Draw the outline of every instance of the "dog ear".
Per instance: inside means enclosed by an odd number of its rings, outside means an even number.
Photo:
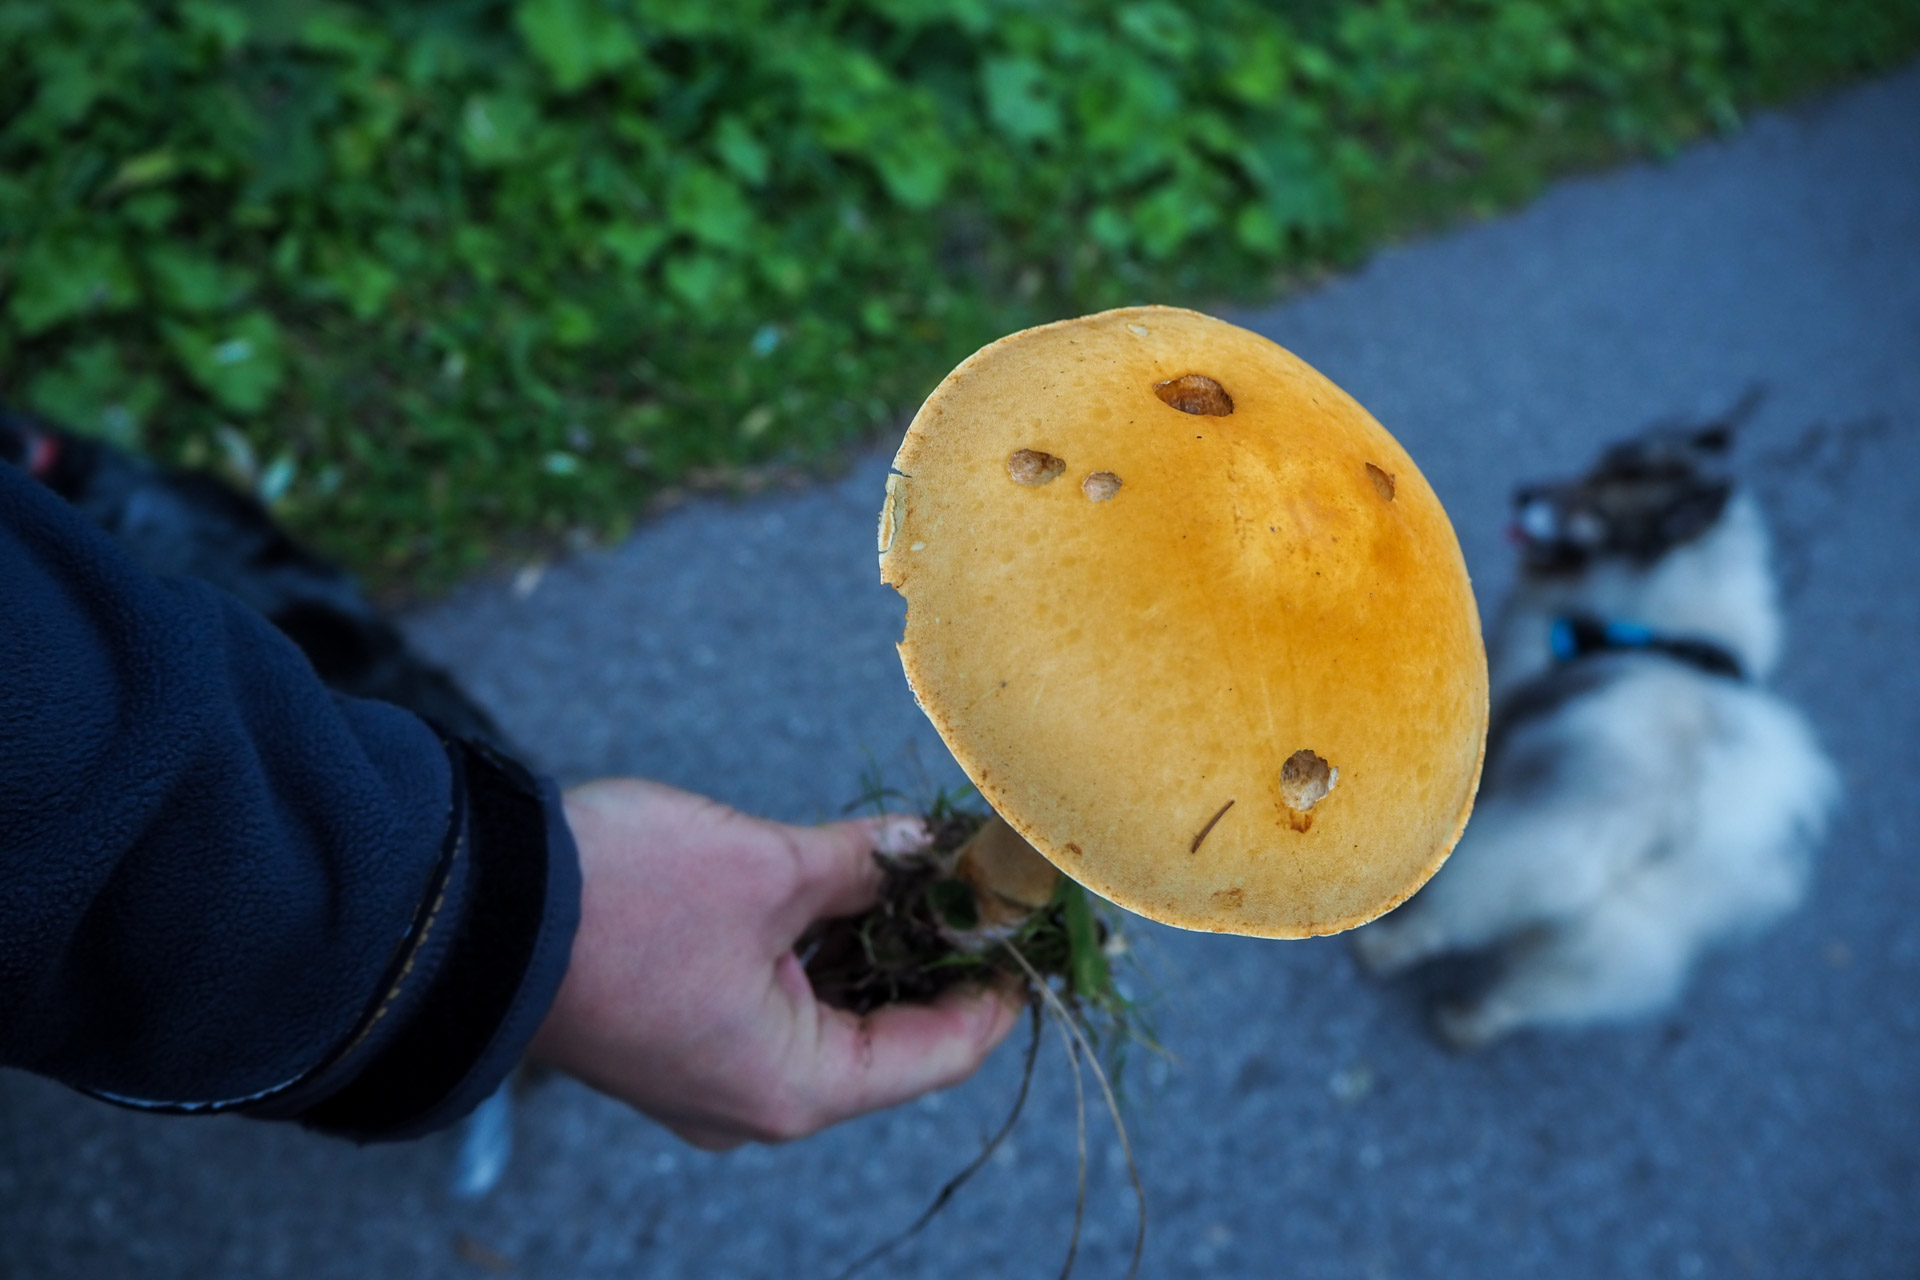
[[[1732,450],[1738,432],[1757,411],[1767,397],[1768,389],[1765,384],[1757,383],[1748,387],[1737,402],[1720,418],[1694,431],[1689,440],[1690,445],[1699,452],[1715,456],[1723,456]]]

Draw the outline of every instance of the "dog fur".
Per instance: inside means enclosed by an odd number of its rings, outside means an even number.
[[[1520,581],[1489,632],[1493,718],[1485,775],[1472,820],[1451,859],[1413,901],[1354,935],[1357,956],[1375,976],[1395,975],[1449,952],[1492,953],[1498,976],[1476,996],[1435,1009],[1436,1031],[1454,1048],[1473,1049],[1523,1027],[1573,1025],[1648,1016],[1675,1001],[1703,949],[1758,929],[1793,909],[1805,894],[1813,852],[1839,794],[1839,779],[1802,714],[1762,685],[1778,663],[1783,638],[1767,534],[1759,509],[1724,474],[1731,423],[1697,429],[1666,428],[1614,447],[1580,480],[1519,491],[1515,533],[1524,553]],[[1549,642],[1556,621],[1573,615],[1632,623],[1655,635],[1715,646],[1737,660],[1745,678],[1730,678],[1656,649],[1621,648],[1558,661]]]

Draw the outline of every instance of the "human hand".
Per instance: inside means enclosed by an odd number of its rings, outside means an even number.
[[[871,851],[904,851],[921,837],[918,822],[894,818],[803,828],[753,818],[702,797],[639,779],[613,779],[574,788],[563,796],[566,815],[579,847],[583,876],[582,918],[562,990],[531,1048],[533,1056],[633,1105],[696,1146],[714,1150],[798,1138],[854,1116],[965,1080],[1015,1024],[1019,1006],[1005,993],[959,990],[930,1005],[895,1005],[862,1017],[818,1003],[792,945],[814,921],[855,914],[874,904],[880,878]]]

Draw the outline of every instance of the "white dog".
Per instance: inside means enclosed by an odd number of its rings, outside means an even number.
[[[1761,684],[1777,665],[1782,631],[1764,526],[1756,506],[1724,474],[1732,422],[1697,429],[1662,429],[1610,449],[1592,471],[1573,482],[1530,487],[1517,493],[1514,533],[1523,554],[1521,581],[1490,632],[1493,724],[1479,801],[1457,850],[1429,885],[1406,905],[1355,935],[1356,950],[1369,971],[1388,976],[1448,952],[1493,952],[1500,974],[1483,994],[1436,1011],[1437,1030],[1454,1047],[1474,1048],[1520,1027],[1629,1018],[1658,1010],[1676,998],[1697,955],[1711,943],[1765,925],[1796,906],[1805,891],[1812,853],[1839,792],[1838,778],[1801,714]]]

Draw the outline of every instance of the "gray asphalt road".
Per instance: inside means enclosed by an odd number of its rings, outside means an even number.
[[[1757,381],[1772,390],[1746,441],[1746,462],[1778,529],[1793,633],[1782,685],[1809,709],[1848,777],[1848,798],[1807,909],[1755,944],[1714,958],[1676,1012],[1656,1025],[1518,1040],[1477,1059],[1449,1058],[1423,1036],[1410,993],[1363,983],[1340,939],[1277,944],[1140,930],[1171,1057],[1135,1072],[1134,1124],[1154,1216],[1145,1274],[1274,1277],[1897,1277],[1920,1273],[1920,767],[1920,500],[1920,69],[1778,116],[1673,161],[1562,184],[1521,214],[1379,255],[1364,271],[1283,306],[1240,316],[1331,374],[1403,439],[1454,514],[1485,603],[1509,577],[1499,530],[1514,482],[1579,467],[1601,441],[1662,416],[1722,409]],[[522,1150],[500,1191],[479,1206],[453,1206],[442,1191],[449,1141],[363,1152],[256,1123],[152,1119],[111,1111],[16,1074],[0,1078],[0,1272],[10,1276],[385,1277],[822,1276],[910,1217],[996,1120],[1015,1083],[1012,1050],[965,1088],[789,1148],[706,1157],[565,1081],[540,1086],[522,1109]],[[869,755],[903,786],[954,775],[907,693],[891,651],[902,609],[875,580],[872,532],[886,462],[876,453],[829,487],[740,503],[704,502],[659,520],[623,547],[554,566],[529,593],[480,583],[413,617],[412,628],[560,776],[647,773],[788,819],[821,818],[852,797]],[[879,1275],[1046,1277],[1058,1266],[1072,1202],[1071,1095],[1054,1062],[1016,1139],[932,1229]],[[1098,1137],[1083,1277],[1120,1275],[1134,1214],[1110,1141]]]

